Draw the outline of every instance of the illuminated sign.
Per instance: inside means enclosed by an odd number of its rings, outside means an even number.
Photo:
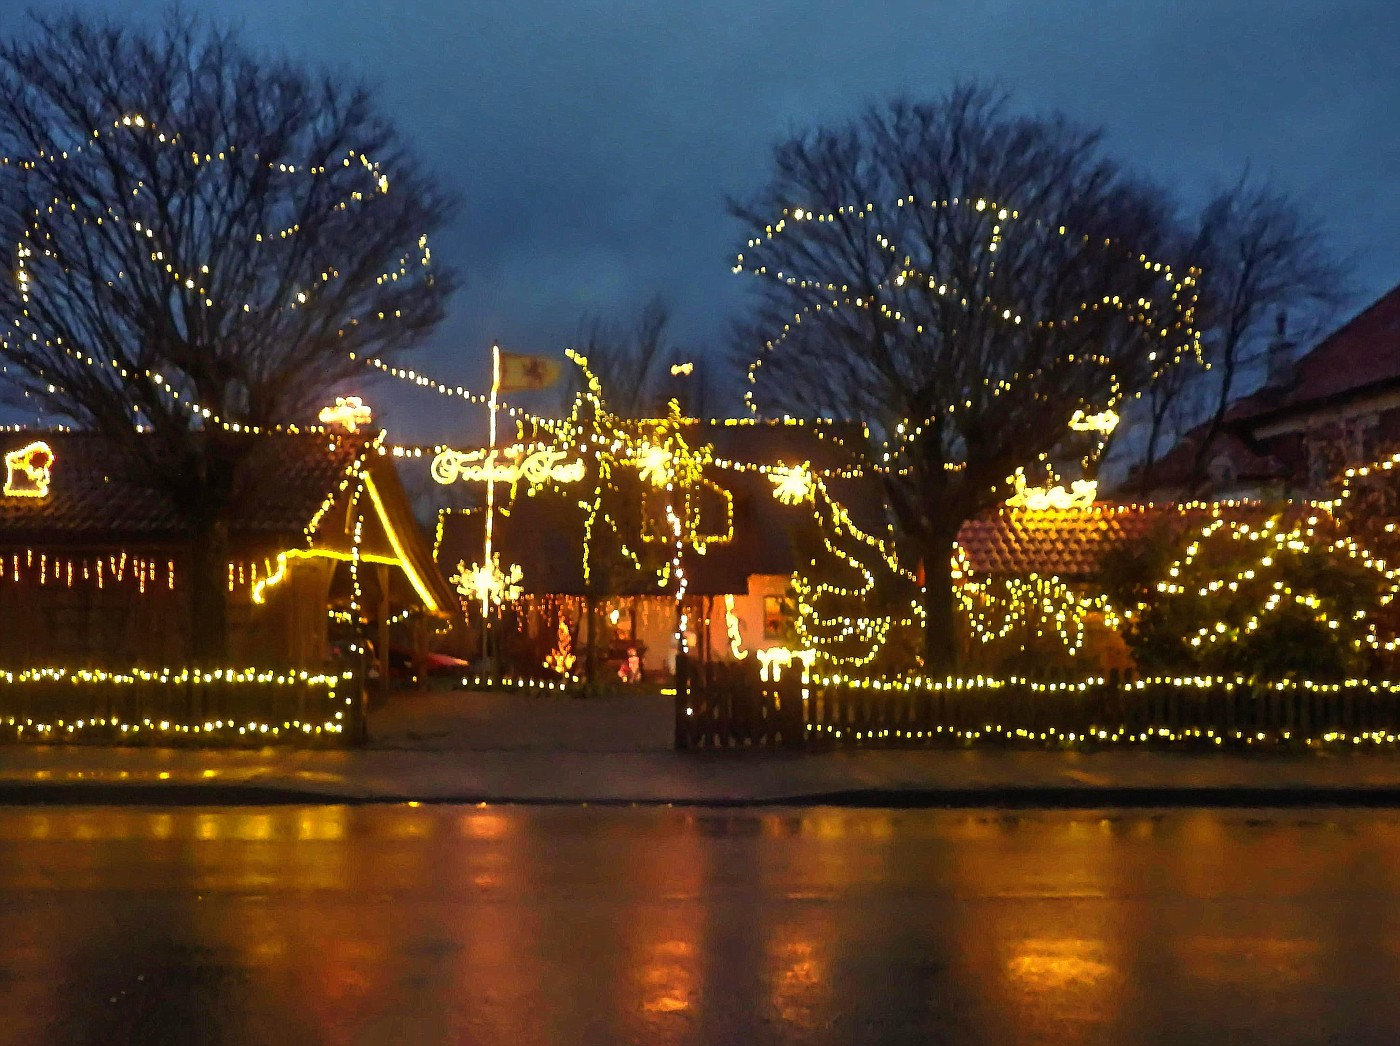
[[[1108,410],[1092,415],[1086,415],[1081,409],[1076,411],[1070,422],[1070,428],[1075,431],[1096,432],[1105,435],[1112,433],[1116,428],[1119,421],[1119,416],[1114,410]]]
[[[7,496],[41,498],[48,496],[54,453],[48,444],[42,441],[35,441],[22,448],[6,453],[4,458],[7,472],[3,493]]]
[[[560,483],[575,483],[584,479],[585,467],[582,460],[565,461],[566,452],[547,448],[533,449],[519,446],[503,449],[491,460],[489,451],[463,452],[445,449],[438,453],[431,465],[431,476],[440,484],[449,485],[457,481],[514,483],[523,480],[533,487],[552,481]]]
[[[749,652],[743,649],[739,618],[734,612],[735,598],[733,594],[725,594],[724,599],[726,630],[732,656],[736,661],[745,659]]]
[[[760,678],[765,681],[778,681],[781,676],[781,668],[795,664],[801,666],[803,683],[808,682],[810,670],[815,660],[816,651],[811,649],[801,650],[792,650],[780,646],[754,652],[760,664]]]

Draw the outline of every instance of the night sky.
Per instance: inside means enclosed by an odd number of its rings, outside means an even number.
[[[455,0],[208,0],[194,6],[242,27],[248,42],[367,81],[429,167],[463,198],[459,218],[433,245],[465,278],[447,320],[418,359],[423,370],[480,386],[491,339],[517,351],[561,354],[587,312],[624,317],[657,292],[671,301],[679,339],[700,353],[719,347],[745,285],[729,268],[740,234],[723,209],[725,193],[746,194],[763,180],[769,148],[779,136],[822,119],[844,119],[863,103],[901,89],[929,96],[970,75],[1005,86],[1025,110],[1057,109],[1107,129],[1110,150],[1176,189],[1186,203],[1235,176],[1247,161],[1318,210],[1342,251],[1357,259],[1356,307],[1400,281],[1400,30],[1394,0],[1123,0],[1061,4],[1037,0],[834,3],[823,0],[518,0],[490,3]],[[375,389],[370,397],[397,431],[421,438],[459,433],[468,420],[439,401]],[[83,10],[132,20],[153,19],[168,8],[167,0],[84,0]],[[25,31],[19,0],[0,3],[0,35]]]

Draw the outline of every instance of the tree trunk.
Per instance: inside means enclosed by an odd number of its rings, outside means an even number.
[[[229,547],[228,528],[226,520],[205,518],[192,527],[191,537],[189,591],[190,619],[189,647],[191,660],[194,665],[206,667],[225,667],[228,649],[228,579]]]
[[[1195,451],[1188,480],[1187,497],[1194,496],[1201,488],[1207,477],[1210,451],[1223,426],[1223,419],[1231,404],[1230,395],[1233,390],[1237,361],[1233,340],[1225,346],[1221,366],[1221,380],[1220,391],[1212,414],[1207,424],[1205,433]]]
[[[923,607],[925,612],[923,653],[925,674],[934,675],[952,674],[957,668],[956,620],[952,573],[952,549],[956,538],[955,534],[943,539],[932,537],[922,543],[924,575]]]

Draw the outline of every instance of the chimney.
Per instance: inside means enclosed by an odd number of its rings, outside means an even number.
[[[1285,311],[1280,311],[1276,318],[1276,331],[1266,350],[1266,388],[1279,389],[1292,385],[1295,375],[1294,344],[1288,337],[1286,331],[1287,316]]]

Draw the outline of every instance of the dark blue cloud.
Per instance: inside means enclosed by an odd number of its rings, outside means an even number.
[[[466,281],[448,321],[422,356],[422,367],[457,381],[479,382],[491,338],[522,351],[561,352],[586,311],[625,312],[659,292],[671,299],[681,339],[703,351],[719,344],[744,286],[728,269],[737,236],[722,208],[725,192],[745,192],[763,178],[768,148],[779,135],[817,120],[844,117],[864,102],[896,90],[936,93],[960,77],[977,76],[1007,86],[1030,111],[1055,108],[1108,129],[1110,148],[1173,186],[1188,203],[1251,163],[1316,208],[1342,248],[1360,261],[1358,299],[1373,297],[1400,280],[1400,140],[1395,113],[1400,110],[1400,26],[1392,0],[1119,0],[1066,5],[1024,0],[953,4],[934,0],[851,3],[735,0],[516,0],[512,4],[448,0],[212,0],[200,8],[241,25],[251,43],[366,79],[429,165],[464,198],[460,219],[435,245],[437,255],[461,267]],[[467,423],[439,406],[391,396],[395,417],[422,436],[449,435]],[[83,9],[139,21],[160,16],[167,0],[84,0]],[[9,3],[0,8],[0,33],[22,31],[23,18]]]

